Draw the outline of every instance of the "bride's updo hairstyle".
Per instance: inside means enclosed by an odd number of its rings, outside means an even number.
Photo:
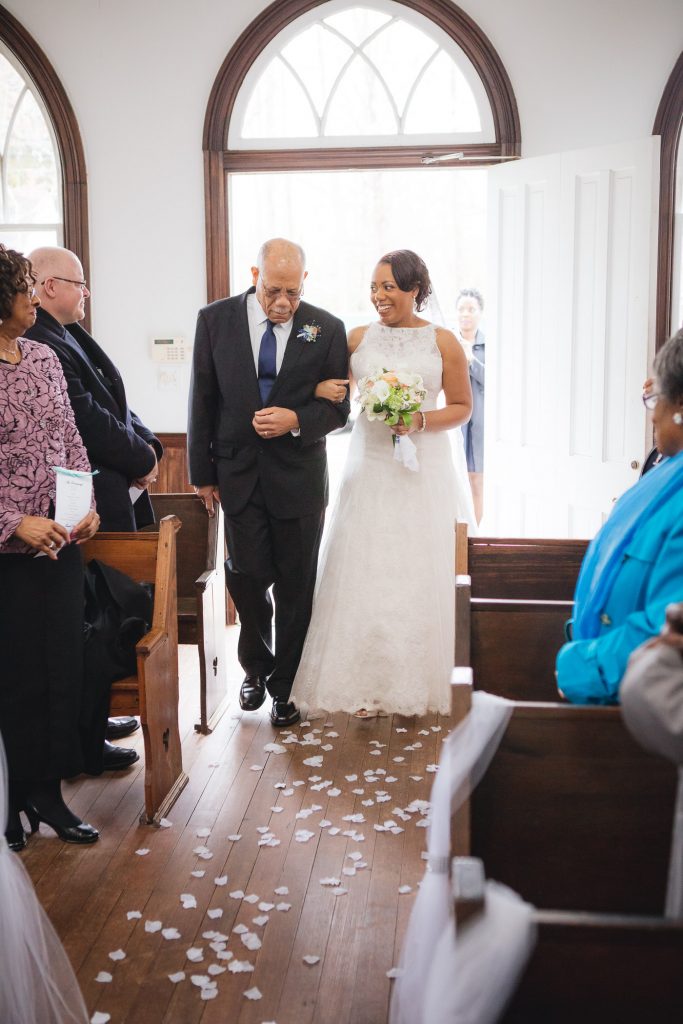
[[[429,272],[425,263],[416,253],[410,250],[397,250],[388,253],[381,257],[377,264],[387,264],[391,266],[394,279],[401,291],[409,292],[416,288],[418,289],[415,302],[417,312],[421,312],[424,308],[432,290]]]

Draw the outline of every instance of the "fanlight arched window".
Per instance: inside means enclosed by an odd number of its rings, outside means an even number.
[[[62,244],[79,254],[87,278],[89,274],[87,179],[84,153],[79,130],[73,109],[54,69],[36,41],[10,12],[0,4],[0,238],[12,247],[25,251],[42,244]],[[84,325],[89,327],[89,311],[87,307]]]
[[[430,19],[390,0],[375,0],[366,6],[325,3],[295,20],[272,40],[249,69],[236,100],[228,136],[228,147],[236,149],[386,145],[394,146],[447,140],[464,143],[496,141],[489,100],[477,71],[460,46]]]
[[[6,48],[0,45],[0,230],[4,244],[23,252],[44,244],[63,244],[62,188],[61,173],[56,140],[37,90]]]
[[[292,172],[410,169],[451,160],[456,150],[460,166],[482,166],[493,161],[516,158],[521,150],[521,133],[515,98],[507,73],[494,47],[478,25],[451,0],[275,0],[248,25],[228,54],[218,74],[208,103],[204,131],[206,210],[207,293],[210,301],[228,293],[232,183],[242,174],[286,175]]]

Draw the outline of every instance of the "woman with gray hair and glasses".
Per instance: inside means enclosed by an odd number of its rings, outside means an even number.
[[[655,359],[653,387],[644,395],[645,404],[651,411],[657,449],[662,453],[662,461],[619,498],[610,516],[587,550],[577,583],[570,641],[561,648],[557,660],[558,688],[572,703],[609,704],[618,703],[620,685],[631,651],[661,631],[668,603],[683,601],[683,330],[679,330],[662,348]]]

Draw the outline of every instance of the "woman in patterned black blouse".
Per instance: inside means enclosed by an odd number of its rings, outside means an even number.
[[[55,466],[90,472],[88,458],[76,428],[59,359],[46,347],[21,337],[35,320],[34,278],[29,260],[0,244],[0,592],[3,598],[0,613],[0,656],[2,660],[2,684],[0,688],[0,727],[7,754],[10,785],[10,810],[5,835],[12,850],[22,849],[27,842],[19,812],[25,809],[33,832],[43,820],[67,842],[92,843],[99,833],[67,809],[61,794],[61,779],[78,774],[83,767],[78,728],[83,682],[83,570],[79,545],[95,533],[100,521],[94,507],[70,533],[53,519],[56,488]]]

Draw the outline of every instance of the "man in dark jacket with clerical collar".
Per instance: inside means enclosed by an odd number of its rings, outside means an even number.
[[[161,443],[128,406],[123,383],[118,369],[92,337],[79,325],[85,314],[85,301],[90,295],[79,258],[72,252],[61,247],[43,247],[33,251],[29,256],[36,276],[36,291],[41,303],[35,323],[25,336],[49,346],[59,358],[65,377],[77,427],[85,445],[92,468],[97,471],[93,479],[95,497],[103,531],[130,532],[155,522],[147,487],[158,478],[158,461],[164,452]],[[125,767],[139,759],[135,750],[106,743],[104,767],[111,770]],[[127,717],[109,719],[108,738],[120,738],[138,729],[137,719]],[[132,485],[143,491],[133,504],[129,491]]]

